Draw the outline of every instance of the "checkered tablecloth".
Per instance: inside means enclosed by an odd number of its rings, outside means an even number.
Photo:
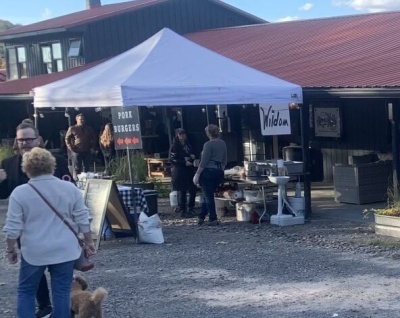
[[[136,206],[136,212],[138,213],[143,212],[147,214],[149,213],[149,209],[147,203],[144,193],[143,189],[139,188],[134,188],[134,198],[132,195],[131,187],[125,186],[118,186],[118,189],[124,203],[126,207],[132,215],[134,211],[133,207]]]

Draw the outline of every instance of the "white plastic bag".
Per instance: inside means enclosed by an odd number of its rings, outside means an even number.
[[[164,240],[161,221],[157,213],[149,217],[145,213],[141,212],[139,216],[138,228],[139,232],[139,239],[141,243],[160,244],[164,243]]]

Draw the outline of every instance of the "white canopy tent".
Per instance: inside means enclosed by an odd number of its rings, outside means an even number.
[[[122,106],[179,106],[229,104],[279,104],[302,103],[302,90],[299,86],[264,73],[225,57],[201,46],[165,28],[147,40],[135,47],[115,57],[89,69],[61,80],[34,89],[34,104],[35,108],[46,107],[99,107]]]

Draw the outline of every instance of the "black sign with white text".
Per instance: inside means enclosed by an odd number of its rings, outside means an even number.
[[[141,131],[140,124],[139,111],[137,106],[132,106],[130,107],[111,107],[112,117],[112,121],[114,128],[114,137],[115,149],[142,149],[142,144]]]

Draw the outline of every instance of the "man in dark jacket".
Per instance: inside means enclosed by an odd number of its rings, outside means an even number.
[[[86,125],[84,114],[80,114],[76,115],[76,125],[71,126],[68,130],[65,137],[65,141],[68,149],[71,151],[73,167],[74,167],[74,174],[79,175],[82,171],[87,172],[91,171],[90,170],[90,166],[92,161],[92,156],[96,151],[96,147],[97,137],[92,127]]]
[[[17,186],[27,183],[29,179],[26,174],[22,171],[21,166],[22,156],[25,152],[29,152],[32,148],[41,146],[41,141],[38,130],[31,124],[22,122],[16,129],[17,154],[2,161],[0,165],[0,199],[6,199]],[[46,276],[43,275],[39,284],[36,296],[38,304],[38,310],[35,317],[44,317],[51,313],[52,310]],[[56,169],[54,175],[62,180],[72,181],[72,177],[68,169],[67,161],[61,156],[54,156],[56,159]]]
[[[195,172],[194,163],[195,155],[193,154],[193,150],[187,140],[186,133],[182,128],[176,130],[176,136],[174,141],[170,150],[170,160],[172,167],[172,172],[171,179],[173,190],[178,191],[178,197],[179,211],[182,217],[192,217],[196,215],[194,209],[195,205],[196,187],[192,181]],[[189,199],[188,206],[186,206],[187,199],[186,196],[189,192]]]

